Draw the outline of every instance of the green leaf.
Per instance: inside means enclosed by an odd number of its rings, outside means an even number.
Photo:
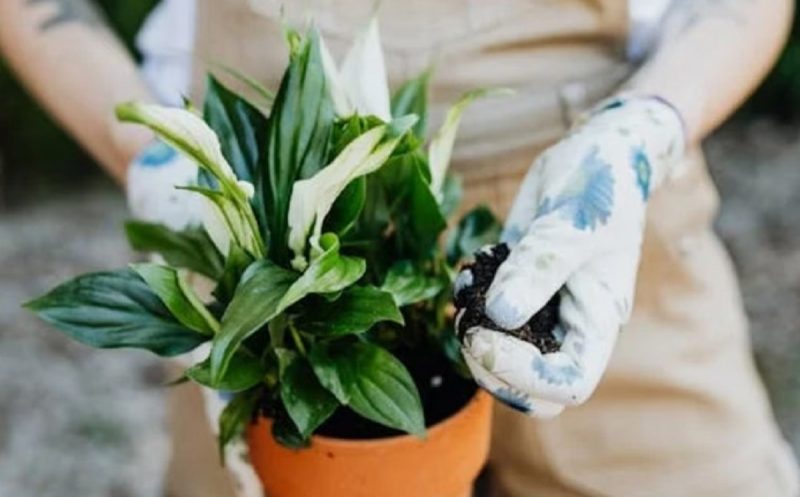
[[[353,284],[365,273],[365,263],[363,259],[339,255],[339,240],[334,234],[327,234],[322,237],[321,242],[324,252],[317,257],[302,275],[298,278],[296,273],[284,269],[269,261],[259,261],[246,270],[230,304],[222,319],[220,332],[215,336],[211,351],[212,381],[217,382],[223,377],[233,354],[241,346],[242,342],[286,309],[299,301],[308,294],[337,292]]]
[[[339,405],[337,399],[320,384],[307,360],[299,356],[296,352],[285,349],[276,349],[280,365],[280,394],[283,404],[302,437],[307,439],[317,427],[330,417]]]
[[[229,250],[222,273],[218,279],[218,284],[211,294],[219,301],[226,304],[230,302],[237,286],[244,272],[254,261],[253,257],[246,252],[236,244],[234,243],[230,245]]]
[[[302,436],[295,424],[284,409],[278,409],[274,416],[271,432],[275,440],[284,447],[295,450],[299,450],[310,446],[310,438]]]
[[[145,349],[163,356],[173,356],[190,351],[209,338],[185,327],[175,320],[159,298],[132,269],[86,274],[60,285],[47,294],[24,305],[29,309],[70,337],[82,343],[99,348],[131,347]]]
[[[428,276],[422,271],[415,267],[411,261],[399,261],[390,268],[381,289],[391,294],[398,306],[403,306],[430,299],[436,296],[445,288],[442,279]]]
[[[257,97],[258,101],[254,107],[259,108],[267,113],[275,98],[275,94],[269,89],[252,77],[245,74],[227,65],[216,62],[210,63],[214,68],[219,70],[237,81],[247,88],[249,88],[253,95]]]
[[[347,405],[360,415],[381,424],[419,436],[424,436],[425,430],[424,415],[418,391],[409,373],[403,364],[385,349],[366,342],[350,340],[341,340],[333,342],[316,343],[309,357],[315,373],[322,384],[342,403]]]
[[[251,391],[239,392],[229,403],[220,414],[219,423],[219,431],[218,438],[220,458],[224,464],[225,457],[224,453],[224,449],[226,445],[236,438],[242,435],[247,426],[253,418],[258,405],[259,395],[259,391]]]
[[[266,370],[252,353],[241,349],[235,353],[223,378],[218,382],[212,382],[210,359],[205,360],[192,366],[186,370],[185,375],[192,380],[204,386],[217,390],[229,392],[239,392],[255,386],[265,378]]]
[[[447,241],[446,248],[448,262],[452,265],[456,264],[462,257],[470,256],[483,246],[497,243],[503,227],[499,221],[486,206],[478,206],[466,214],[459,222],[457,226],[450,234]]]
[[[220,331],[214,338],[210,355],[212,376],[212,383],[218,383],[222,381],[232,358],[245,340],[281,312],[280,306],[285,294],[297,279],[297,274],[287,270],[267,260],[263,260],[255,263],[249,267],[236,290],[232,299],[222,318]]]
[[[138,274],[159,297],[175,318],[185,326],[200,333],[212,335],[219,330],[219,323],[209,312],[182,275],[172,268],[152,263],[131,264],[132,269]]]
[[[391,107],[392,115],[396,117],[411,114],[416,114],[419,118],[413,129],[414,134],[422,141],[425,141],[427,130],[427,110],[430,79],[433,71],[429,68],[423,72],[417,77],[409,80],[402,85],[392,96]]]
[[[470,370],[466,363],[462,354],[462,347],[461,342],[458,338],[452,327],[447,327],[437,338],[442,352],[449,361],[451,365],[457,373],[463,377],[468,379],[472,377]]]
[[[116,108],[116,116],[120,121],[141,124],[149,128],[165,142],[181,152],[196,162],[198,166],[206,170],[222,183],[235,184],[237,179],[231,167],[223,155],[220,142],[213,130],[197,115],[190,110],[135,102],[120,103]]]
[[[203,196],[212,203],[226,230],[232,241],[242,247],[256,258],[260,258],[263,254],[263,241],[257,233],[257,227],[255,219],[251,221],[247,215],[252,215],[252,211],[244,211],[240,209],[237,201],[219,190],[197,186],[185,186],[178,189],[195,192]],[[214,232],[210,228],[211,217],[207,217],[204,221],[207,230],[213,237]],[[229,251],[231,240],[226,240],[221,248],[223,252]]]
[[[325,165],[331,131],[335,116],[324,72],[320,50],[319,34],[313,29],[292,50],[289,66],[284,74],[270,115],[266,137],[266,152],[263,156],[255,182],[258,217],[266,220],[270,237],[269,255],[274,260],[282,264],[289,261],[288,241],[288,216],[292,187],[297,180],[310,177]]]
[[[255,170],[259,159],[260,141],[266,133],[267,119],[261,112],[245,100],[225,87],[212,76],[208,76],[203,111],[204,119],[215,133],[220,141],[223,156],[227,158],[237,178],[252,183],[256,174]]]
[[[360,177],[350,183],[339,196],[335,201],[323,225],[323,232],[333,232],[340,236],[346,233],[353,227],[359,216],[365,204],[367,192],[366,187],[366,178]]]
[[[130,220],[125,223],[125,230],[129,243],[134,250],[159,253],[171,266],[184,268],[207,276],[213,279],[218,279],[223,271],[223,258],[203,228],[197,227],[189,227],[180,231],[175,231],[162,224]]]
[[[396,167],[403,169],[401,177],[404,184],[398,188],[405,188],[405,192],[401,200],[397,201],[392,212],[392,217],[395,221],[397,235],[403,248],[402,254],[416,258],[427,256],[436,246],[439,236],[446,228],[447,224],[436,198],[431,189],[425,174],[427,166],[424,157],[417,153],[412,153],[398,158]]]
[[[297,302],[307,295],[313,293],[326,293],[337,292],[353,284],[364,274],[366,267],[365,260],[358,258],[339,255],[340,246],[338,238],[332,233],[327,233],[320,238],[320,245],[323,251],[320,255],[313,260],[301,277],[294,282],[283,297],[280,304],[280,311]]]
[[[372,252],[370,259],[373,263],[377,260],[383,260],[383,267],[387,268],[398,259],[428,257],[436,248],[439,237],[447,225],[441,209],[428,184],[427,160],[413,135],[407,134],[404,146],[376,173],[367,177],[367,197],[365,205],[352,233],[345,239],[348,246],[355,240],[363,240],[364,247],[384,238],[388,232],[393,239],[395,250],[387,254],[384,247],[365,248]]]
[[[338,336],[365,332],[378,322],[389,321],[402,325],[404,324],[403,317],[391,294],[371,286],[353,286],[344,290],[339,298],[331,302],[317,302],[305,307],[295,320],[295,326],[302,331],[324,337]]]
[[[431,187],[435,195],[439,196],[449,164],[458,128],[464,111],[477,99],[489,96],[498,96],[511,94],[510,90],[502,89],[487,89],[483,88],[466,92],[447,112],[444,122],[431,141],[429,148],[429,160],[431,175]]]
[[[294,267],[302,269],[305,260],[303,255],[308,241],[312,247],[316,246],[321,235],[324,221],[335,201],[351,181],[378,170],[389,158],[405,134],[416,120],[416,116],[405,116],[385,125],[374,127],[351,142],[330,164],[310,178],[296,182],[293,187],[289,211],[289,245],[295,254]]]
[[[366,116],[354,115],[337,121],[334,126],[331,137],[331,145],[326,163],[330,162],[344,150],[344,148],[361,135],[374,128],[386,124],[378,118],[374,116]]]
[[[184,154],[213,176],[220,187],[220,191],[197,187],[185,187],[185,189],[201,193],[217,205],[228,222],[227,227],[239,243],[259,258],[263,255],[264,245],[250,200],[253,194],[253,186],[248,182],[238,180],[232,168],[223,155],[219,140],[212,129],[197,115],[190,110],[130,102],[121,104],[116,107],[117,118],[121,121],[141,124],[151,129],[164,141]],[[224,199],[225,208],[221,207],[222,199]]]
[[[459,206],[463,196],[463,188],[461,182],[460,177],[451,174],[447,174],[442,189],[440,201],[440,209],[444,218],[448,219],[455,213]]]

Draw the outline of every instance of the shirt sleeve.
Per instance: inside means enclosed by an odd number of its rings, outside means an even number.
[[[195,35],[196,9],[196,0],[162,0],[154,9],[145,21],[136,39],[136,45],[143,57],[140,70],[143,78],[153,93],[163,104],[181,106],[183,97],[188,94],[191,84],[193,51]]]
[[[627,56],[630,61],[638,62],[644,59],[653,48],[659,38],[662,21],[668,10],[675,0],[629,0],[629,15],[630,27],[627,48]]]

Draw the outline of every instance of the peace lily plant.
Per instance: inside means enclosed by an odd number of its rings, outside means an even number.
[[[425,147],[428,71],[403,85],[390,98],[377,27],[374,21],[362,33],[338,69],[314,27],[303,34],[287,28],[290,61],[276,95],[240,76],[260,98],[249,101],[210,77],[202,111],[133,103],[118,105],[117,118],[149,127],[159,138],[196,162],[200,170],[197,183],[181,187],[205,198],[203,223],[177,232],[162,225],[131,221],[125,227],[133,249],[160,254],[165,263],[137,263],[127,268],[78,276],[26,306],[74,340],[99,348],[136,347],[167,357],[184,354],[210,341],[210,355],[184,371],[184,378],[233,395],[219,421],[221,447],[237,435],[260,412],[273,419],[273,434],[283,445],[300,446],[342,406],[375,423],[423,437],[425,430],[424,408],[412,372],[395,354],[396,350],[433,351],[463,371],[448,311],[455,266],[461,257],[497,237],[498,224],[484,208],[473,212],[459,223],[442,251],[438,243],[460,198],[459,183],[446,173],[459,121],[469,102],[488,93],[482,90],[466,93],[447,114],[443,125]],[[200,295],[190,283],[190,272],[214,282],[211,295]]]

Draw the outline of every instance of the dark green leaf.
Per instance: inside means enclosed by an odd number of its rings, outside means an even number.
[[[488,208],[484,206],[478,206],[466,214],[459,222],[457,226],[450,234],[447,241],[447,257],[450,264],[455,264],[463,257],[471,255],[485,245],[494,244],[498,242],[502,229],[501,224]]]
[[[441,334],[438,338],[442,352],[450,361],[452,366],[458,374],[465,378],[471,378],[471,373],[463,357],[461,349],[461,342],[456,335],[453,329],[448,327]]]
[[[221,276],[218,279],[217,285],[213,292],[213,296],[220,301],[227,304],[233,297],[234,292],[245,270],[254,262],[252,257],[240,247],[236,244],[232,242],[229,247],[229,250]]]
[[[85,344],[99,348],[133,347],[149,350],[159,355],[172,356],[190,351],[209,338],[185,327],[172,317],[159,298],[132,269],[124,269],[119,271],[93,273],[81,276],[59,286],[46,295],[26,304],[28,308],[72,338]]]
[[[417,115],[419,119],[414,127],[414,133],[419,139],[424,141],[427,131],[427,115],[428,93],[429,83],[432,71],[429,68],[417,77],[406,82],[393,94],[391,105],[392,115],[396,117],[408,114],[413,114]]]
[[[222,318],[220,331],[214,338],[211,354],[212,383],[219,383],[224,376],[231,359],[244,340],[257,331],[280,312],[279,306],[287,291],[297,279],[297,274],[266,260],[255,262],[247,271],[235,292],[231,302]]]
[[[385,349],[366,342],[350,340],[341,340],[334,342],[316,343],[309,358],[315,373],[322,384],[342,403],[347,405],[357,413],[366,418],[393,428],[421,436],[425,433],[424,415],[418,391],[409,373],[403,364]]]
[[[296,352],[285,349],[278,349],[277,352],[280,364],[280,393],[283,404],[302,437],[307,439],[317,427],[330,417],[339,405],[337,399],[320,384],[306,359],[299,356]]]
[[[260,142],[266,134],[267,120],[261,112],[245,100],[225,87],[212,76],[208,76],[203,110],[203,118],[219,139],[223,155],[227,159],[238,179],[253,182],[259,158]]]
[[[174,317],[184,326],[201,333],[212,335],[219,329],[219,324],[205,307],[185,280],[179,275],[176,269],[152,263],[131,264],[132,269],[137,273],[158,296]]]
[[[174,231],[164,225],[139,221],[127,221],[124,226],[129,243],[134,250],[159,253],[171,266],[185,268],[207,276],[213,279],[217,279],[223,271],[223,258],[203,228],[199,227],[189,227],[180,231]]]
[[[391,294],[398,306],[403,306],[433,298],[445,288],[442,279],[429,276],[417,268],[409,261],[399,261],[390,268],[381,289]]]
[[[259,391],[245,391],[237,394],[228,404],[221,413],[219,420],[219,431],[218,438],[220,459],[224,462],[224,449],[226,445],[234,439],[242,435],[247,425],[251,422],[258,404],[259,396]]]
[[[352,286],[344,290],[337,300],[331,302],[319,301],[304,307],[302,313],[295,320],[295,326],[304,332],[326,337],[360,333],[367,331],[376,323],[384,321],[390,321],[401,325],[404,324],[403,318],[391,294],[371,286]]]
[[[265,219],[270,235],[269,256],[283,265],[289,261],[287,217],[293,182],[310,177],[325,165],[331,131],[335,116],[322,64],[319,34],[312,28],[308,34],[292,51],[289,65],[284,75],[270,115],[266,137],[267,149],[255,179],[257,210],[261,219]]]
[[[275,94],[269,89],[252,77],[224,64],[218,63],[211,63],[212,66],[241,84],[245,88],[249,89],[253,96],[255,97],[254,106],[263,111],[267,114],[275,98]]]
[[[353,227],[365,204],[366,198],[366,177],[359,177],[350,183],[335,201],[324,222],[323,231],[335,233],[341,236]]]
[[[302,436],[294,423],[284,409],[280,409],[274,416],[272,427],[272,435],[277,442],[287,448],[297,450],[310,447],[310,438]]]
[[[229,392],[238,392],[254,386],[262,381],[266,374],[266,370],[252,353],[241,349],[234,354],[223,377],[217,382],[212,382],[210,359],[207,359],[188,368],[185,373],[187,377],[200,384],[217,390]]]
[[[439,236],[447,226],[437,200],[429,186],[430,177],[427,164],[427,159],[418,147],[403,154],[391,158],[385,166],[369,179],[378,183],[383,191],[382,197],[388,205],[381,207],[368,206],[365,211],[370,208],[379,212],[383,209],[389,209],[388,215],[393,221],[401,255],[413,258],[426,257],[435,246]]]

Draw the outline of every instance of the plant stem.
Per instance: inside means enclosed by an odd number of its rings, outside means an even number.
[[[307,356],[307,352],[304,344],[297,329],[292,325],[288,325],[293,339],[296,345],[298,350],[303,357]]]

